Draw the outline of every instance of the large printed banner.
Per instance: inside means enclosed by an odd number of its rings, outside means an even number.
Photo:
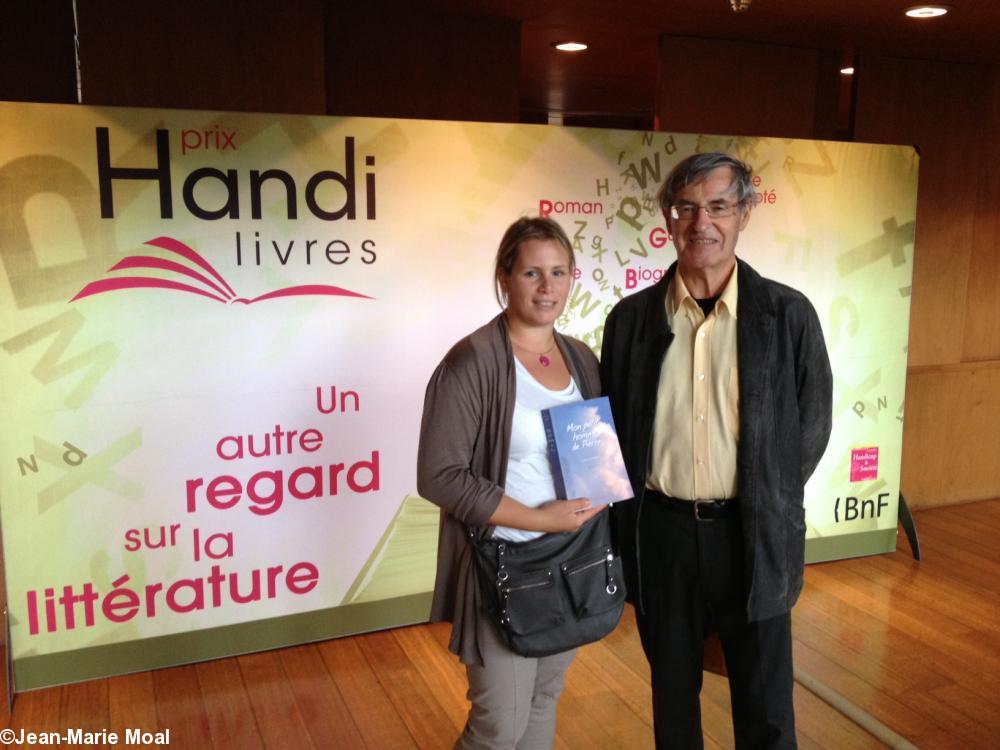
[[[894,146],[529,126],[0,103],[0,492],[11,654],[17,690],[202,659],[426,620],[434,575],[437,508],[415,496],[415,456],[424,385],[451,343],[496,314],[490,266],[501,233],[516,216],[543,213],[560,221],[574,242],[581,271],[560,326],[600,351],[603,318],[618,299],[659,279],[674,255],[652,195],[672,165],[693,151],[728,150],[756,167],[759,201],[737,251],[760,271],[806,292],[820,313],[836,376],[833,440],[806,493],[810,560],[894,549],[918,162],[912,149]]]

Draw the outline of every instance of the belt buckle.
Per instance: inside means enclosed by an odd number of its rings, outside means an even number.
[[[714,519],[710,517],[702,517],[700,513],[699,507],[702,505],[711,505],[711,501],[706,501],[696,500],[693,501],[694,505],[694,516],[695,520],[700,521],[713,521]]]

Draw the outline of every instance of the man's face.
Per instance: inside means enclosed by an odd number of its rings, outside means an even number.
[[[719,208],[736,204],[737,198],[731,167],[723,166],[713,170],[701,181],[687,185],[676,195],[673,202],[674,206],[699,206],[692,218],[672,218],[669,207],[665,212],[668,227],[677,251],[679,271],[686,276],[710,274],[719,277],[730,271],[735,262],[735,250],[740,232],[748,225],[750,210],[745,206],[738,206],[732,215],[712,218],[703,207],[715,206]]]

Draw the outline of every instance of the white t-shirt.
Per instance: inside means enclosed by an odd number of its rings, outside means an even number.
[[[550,390],[536,380],[515,357],[516,377],[516,395],[505,487],[505,493],[528,507],[535,507],[555,498],[554,482],[547,450],[547,444],[541,411],[550,407],[581,400],[581,394],[573,378],[565,389]],[[542,536],[544,532],[516,529],[504,526],[497,526],[493,537],[514,541],[524,541]]]

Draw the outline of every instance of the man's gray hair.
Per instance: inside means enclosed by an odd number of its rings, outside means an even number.
[[[737,194],[737,202],[744,207],[750,207],[757,201],[753,183],[753,172],[751,167],[742,161],[728,154],[721,152],[707,152],[693,155],[684,159],[673,168],[659,189],[656,197],[663,212],[668,211],[678,193],[686,186],[704,180],[710,172],[720,167],[729,167],[732,171],[734,188]]]

